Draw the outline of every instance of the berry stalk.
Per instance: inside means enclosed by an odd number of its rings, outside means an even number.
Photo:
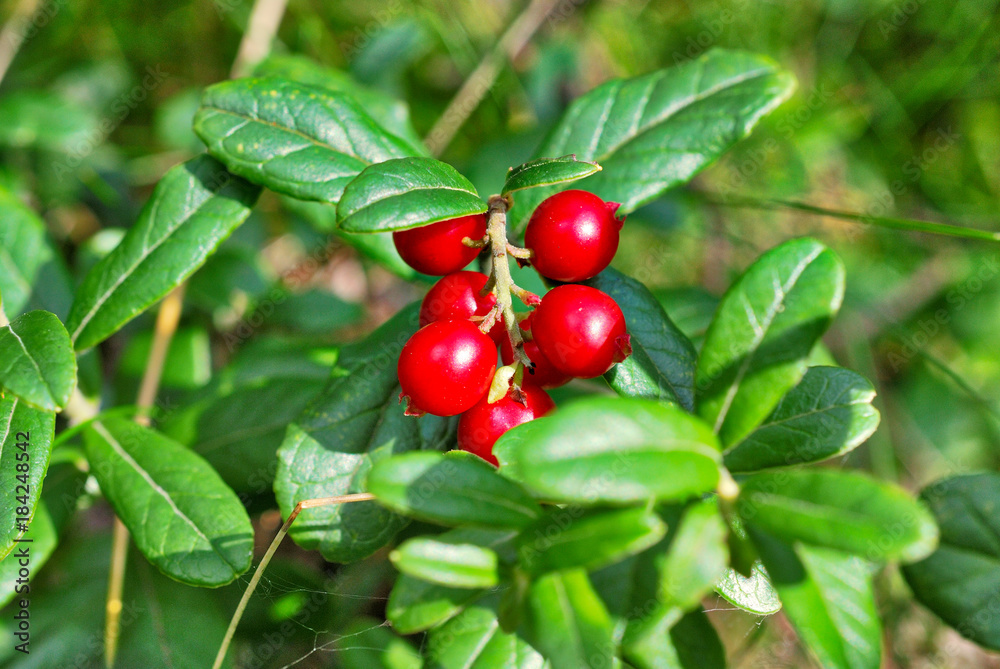
[[[531,368],[532,363],[524,351],[524,344],[517,319],[513,309],[512,294],[528,294],[522,289],[515,285],[511,276],[507,257],[510,246],[507,239],[506,214],[510,205],[509,198],[495,194],[489,200],[487,231],[493,260],[490,276],[497,302],[491,313],[485,320],[491,327],[496,317],[501,316],[513,349],[515,361]]]

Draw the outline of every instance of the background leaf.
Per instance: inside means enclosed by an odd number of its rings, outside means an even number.
[[[753,566],[750,576],[745,577],[730,567],[716,585],[716,591],[719,595],[732,604],[748,612],[758,615],[771,615],[781,609],[781,601],[776,593],[762,564],[758,561]]]
[[[120,418],[106,418],[89,424],[85,431],[88,459],[102,491],[132,535],[137,546],[149,561],[171,578],[193,585],[216,586],[227,584],[250,568],[253,532],[247,513],[234,493],[205,461],[181,445],[152,430]]]
[[[48,466],[52,446],[55,423],[54,413],[31,407],[17,397],[9,394],[0,399],[0,484],[5,492],[0,498],[0,560],[8,555],[16,546],[15,541],[25,533],[25,523],[18,523],[18,518],[31,518],[35,512]],[[17,466],[27,464],[26,471],[18,471]],[[19,513],[25,506],[28,510],[28,514]],[[17,500],[22,494],[25,499]]]
[[[487,207],[470,182],[450,165],[430,158],[415,157],[389,160],[367,167],[346,186],[337,206],[338,227],[348,232],[357,233],[385,232],[412,228],[436,222],[485,212]]]
[[[222,165],[208,156],[200,156],[171,169],[159,183],[134,224],[116,248],[98,263],[86,276],[78,291],[66,324],[77,350],[84,350],[102,341],[190,276],[247,217],[259,193],[256,187],[228,173]]]
[[[64,326],[54,314],[40,310],[22,314],[0,329],[0,386],[38,408],[50,411],[61,409],[66,405],[76,384],[77,363],[68,334]]]
[[[496,609],[497,597],[489,597],[465,608],[463,612],[443,625],[429,631],[426,655],[428,669],[494,669],[498,667],[509,667],[513,669],[542,669],[545,663],[544,658],[516,633],[508,634],[501,630]]]
[[[556,158],[539,158],[509,169],[501,193],[508,194],[530,188],[570,182],[583,178],[600,171],[601,167],[593,162],[577,160],[573,154]]]
[[[763,255],[734,283],[724,297],[707,332],[698,363],[697,378],[698,413],[718,432],[723,445],[728,446],[741,441],[769,415],[784,394],[798,383],[806,369],[807,357],[839,308],[844,294],[844,268],[838,257],[817,241],[806,238],[786,242]]]
[[[400,634],[410,634],[426,630],[450,619],[459,613],[465,606],[483,595],[483,590],[449,587],[431,583],[402,574],[398,577],[387,602],[386,617]]]

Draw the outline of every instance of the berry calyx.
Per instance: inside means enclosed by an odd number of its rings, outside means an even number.
[[[498,462],[492,451],[494,444],[500,436],[513,427],[542,416],[554,409],[554,403],[545,391],[533,385],[522,388],[521,396],[523,403],[514,399],[512,391],[498,401],[491,404],[485,396],[460,417],[458,428],[458,444],[460,449],[472,453],[497,466]]]
[[[459,271],[445,276],[434,284],[423,299],[419,315],[419,322],[421,327],[435,321],[446,320],[466,320],[486,316],[496,303],[496,297],[492,293],[480,294],[489,279],[482,273],[471,271]],[[489,335],[498,343],[507,338],[503,324],[498,321],[490,330]]]
[[[525,338],[523,346],[528,357],[534,364],[533,369],[524,371],[522,386],[536,386],[542,388],[553,388],[561,386],[569,382],[573,377],[558,370],[541,351],[536,342],[532,339]],[[501,359],[505,365],[510,365],[514,360],[514,353],[508,337],[505,336],[500,343]],[[530,333],[533,314],[530,314],[520,322],[520,330]]]
[[[601,375],[632,353],[623,313],[613,298],[598,289],[581,285],[562,285],[547,292],[533,314],[532,334],[539,348],[557,370],[575,377],[590,378]]]
[[[432,322],[416,332],[403,347],[397,368],[401,389],[400,399],[407,398],[407,415],[421,415],[426,412],[439,416],[452,416],[466,411],[485,395],[491,383],[496,363],[496,347],[493,341],[479,330],[477,325],[467,320],[445,320]]]
[[[547,198],[533,212],[525,232],[525,246],[532,251],[531,263],[540,274],[550,279],[565,282],[579,282],[595,276],[608,266],[616,253],[619,243],[619,232],[625,219],[615,216],[619,203],[606,202],[594,194],[580,190],[567,190]]]
[[[443,275],[463,269],[467,265],[478,255],[480,249],[463,244],[464,237],[477,242],[486,235],[487,220],[485,214],[476,214],[439,222],[416,228],[394,232],[393,239],[396,248],[403,260],[419,272],[431,275]]]

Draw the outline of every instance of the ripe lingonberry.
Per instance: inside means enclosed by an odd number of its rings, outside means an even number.
[[[438,320],[467,320],[474,316],[484,317],[496,303],[496,297],[491,293],[482,296],[481,291],[488,280],[485,274],[472,271],[461,271],[446,275],[432,286],[422,301],[419,318],[421,327]],[[488,334],[498,343],[507,338],[502,323],[498,320]]]
[[[619,203],[605,202],[594,194],[580,190],[567,190],[547,198],[533,212],[525,232],[525,246],[533,251],[531,264],[543,276],[560,282],[576,282],[591,278],[606,268],[614,257],[619,244],[619,232],[624,220],[615,216]]]
[[[482,397],[474,406],[463,414],[458,423],[458,444],[460,449],[473,453],[496,466],[498,462],[492,452],[493,446],[499,437],[508,430],[516,426],[542,416],[551,411],[555,406],[551,398],[540,388],[533,386],[522,387],[524,404],[512,398],[510,390],[502,399],[490,404],[487,396]]]
[[[631,352],[624,316],[614,299],[598,289],[581,285],[562,285],[547,292],[533,314],[532,334],[541,351],[558,370],[575,377],[590,378],[603,374],[615,363],[624,360]]]
[[[496,360],[496,347],[493,341],[469,320],[434,321],[417,331],[406,343],[401,352],[397,369],[401,390],[400,398],[407,397],[407,415],[419,415],[425,412],[440,416],[458,415],[471,407],[488,391],[495,370]]]
[[[475,241],[481,240],[486,233],[487,219],[486,214],[477,214],[443,221],[416,228],[394,232],[393,240],[397,250],[405,262],[418,271],[430,275],[443,275],[460,270],[470,263],[479,254],[479,249],[462,244],[462,240],[467,237]]]
[[[536,386],[542,388],[554,388],[565,384],[570,381],[572,377],[556,369],[540,350],[535,340],[526,340],[524,342],[524,350],[528,357],[534,364],[533,373],[525,370],[523,381],[523,386]],[[509,366],[514,360],[514,353],[508,337],[504,336],[500,343],[501,358],[504,364]],[[530,332],[533,314],[530,314],[520,322],[521,331]]]

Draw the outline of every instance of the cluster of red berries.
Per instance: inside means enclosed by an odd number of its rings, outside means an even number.
[[[444,276],[427,292],[420,310],[420,328],[403,346],[397,372],[409,414],[460,415],[458,445],[496,465],[492,450],[494,442],[508,429],[548,413],[555,405],[544,389],[561,386],[573,378],[590,378],[600,376],[631,353],[623,312],[609,295],[586,285],[564,283],[546,293],[531,313],[518,319],[525,353],[532,363],[519,386],[512,384],[502,398],[490,403],[489,392],[496,368],[498,344],[503,364],[512,365],[516,356],[504,323],[497,317],[487,335],[481,329],[482,321],[497,308],[495,292],[486,290],[488,279],[483,273],[461,270],[478,255],[479,249],[462,241],[485,239],[488,221],[484,213],[394,233],[394,242],[403,260],[422,273]],[[560,282],[579,282],[593,277],[609,265],[616,252],[623,219],[616,218],[617,203],[607,203],[587,191],[569,190],[549,197],[536,208],[526,228],[525,239],[532,266],[545,278]]]

